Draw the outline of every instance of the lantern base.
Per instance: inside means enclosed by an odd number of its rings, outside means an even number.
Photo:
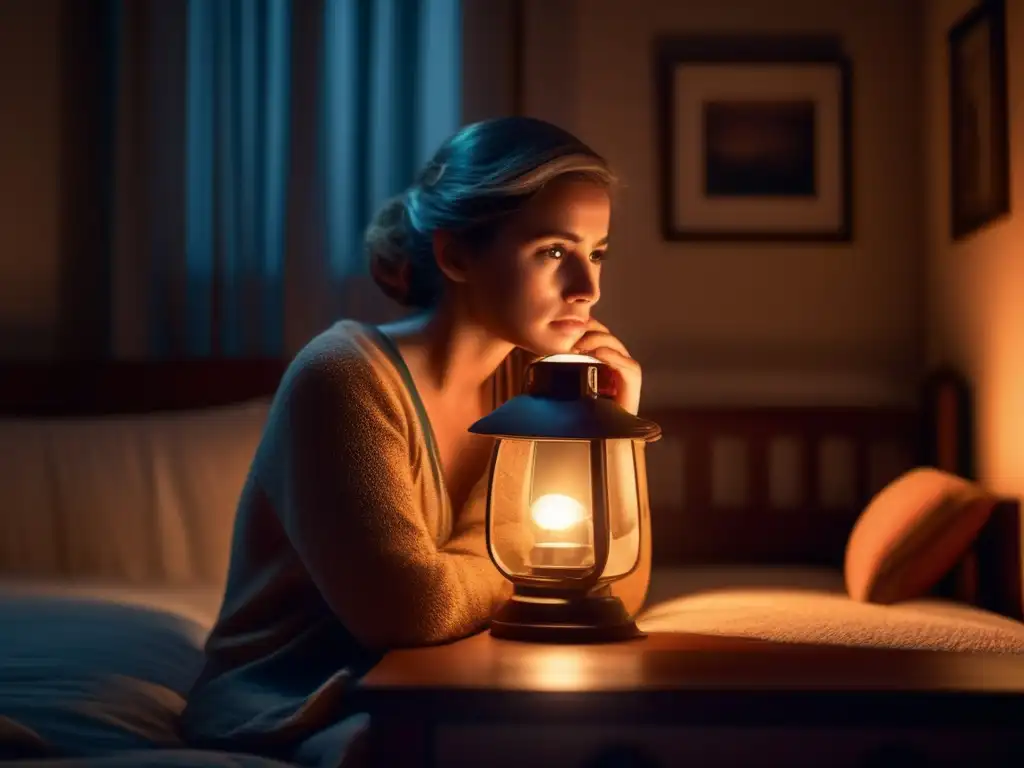
[[[492,619],[490,631],[494,638],[526,642],[576,644],[617,642],[645,637],[629,615],[620,599],[606,593],[585,595],[572,598],[544,598],[542,602],[536,598],[515,594]]]

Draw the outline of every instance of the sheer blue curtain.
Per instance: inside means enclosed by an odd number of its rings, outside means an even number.
[[[188,3],[186,95],[186,242],[185,265],[188,289],[186,299],[186,351],[195,354],[276,354],[284,350],[283,297],[288,157],[290,53],[290,3],[286,0],[192,0]]]
[[[456,128],[460,110],[460,9],[458,0],[374,0],[365,3],[336,0],[327,4],[326,31],[326,144],[328,235],[333,275],[341,277],[358,270],[359,243],[363,226],[376,207],[407,184],[417,168],[427,160],[443,139]]]
[[[378,204],[407,185],[415,170],[459,122],[461,83],[459,0],[122,0],[119,16],[120,54],[115,253],[113,257],[113,348],[120,356],[275,356],[290,353],[340,315],[380,320],[395,311],[369,284],[361,251],[361,232]]]

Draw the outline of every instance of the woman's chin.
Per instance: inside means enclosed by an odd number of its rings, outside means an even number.
[[[552,337],[546,334],[547,338],[542,337],[531,339],[529,346],[524,347],[531,353],[538,356],[545,356],[559,354],[564,354],[572,352],[577,340],[562,336]]]

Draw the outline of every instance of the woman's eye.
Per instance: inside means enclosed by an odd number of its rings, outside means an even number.
[[[555,245],[544,248],[541,253],[544,257],[556,260],[561,260],[569,255],[570,249],[562,245]],[[593,251],[589,256],[590,261],[597,263],[604,261],[607,257],[607,253],[604,249]]]

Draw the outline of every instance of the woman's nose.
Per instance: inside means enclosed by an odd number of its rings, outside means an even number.
[[[600,296],[599,272],[597,268],[587,264],[575,263],[569,268],[564,295],[567,301],[575,303],[596,303]]]

